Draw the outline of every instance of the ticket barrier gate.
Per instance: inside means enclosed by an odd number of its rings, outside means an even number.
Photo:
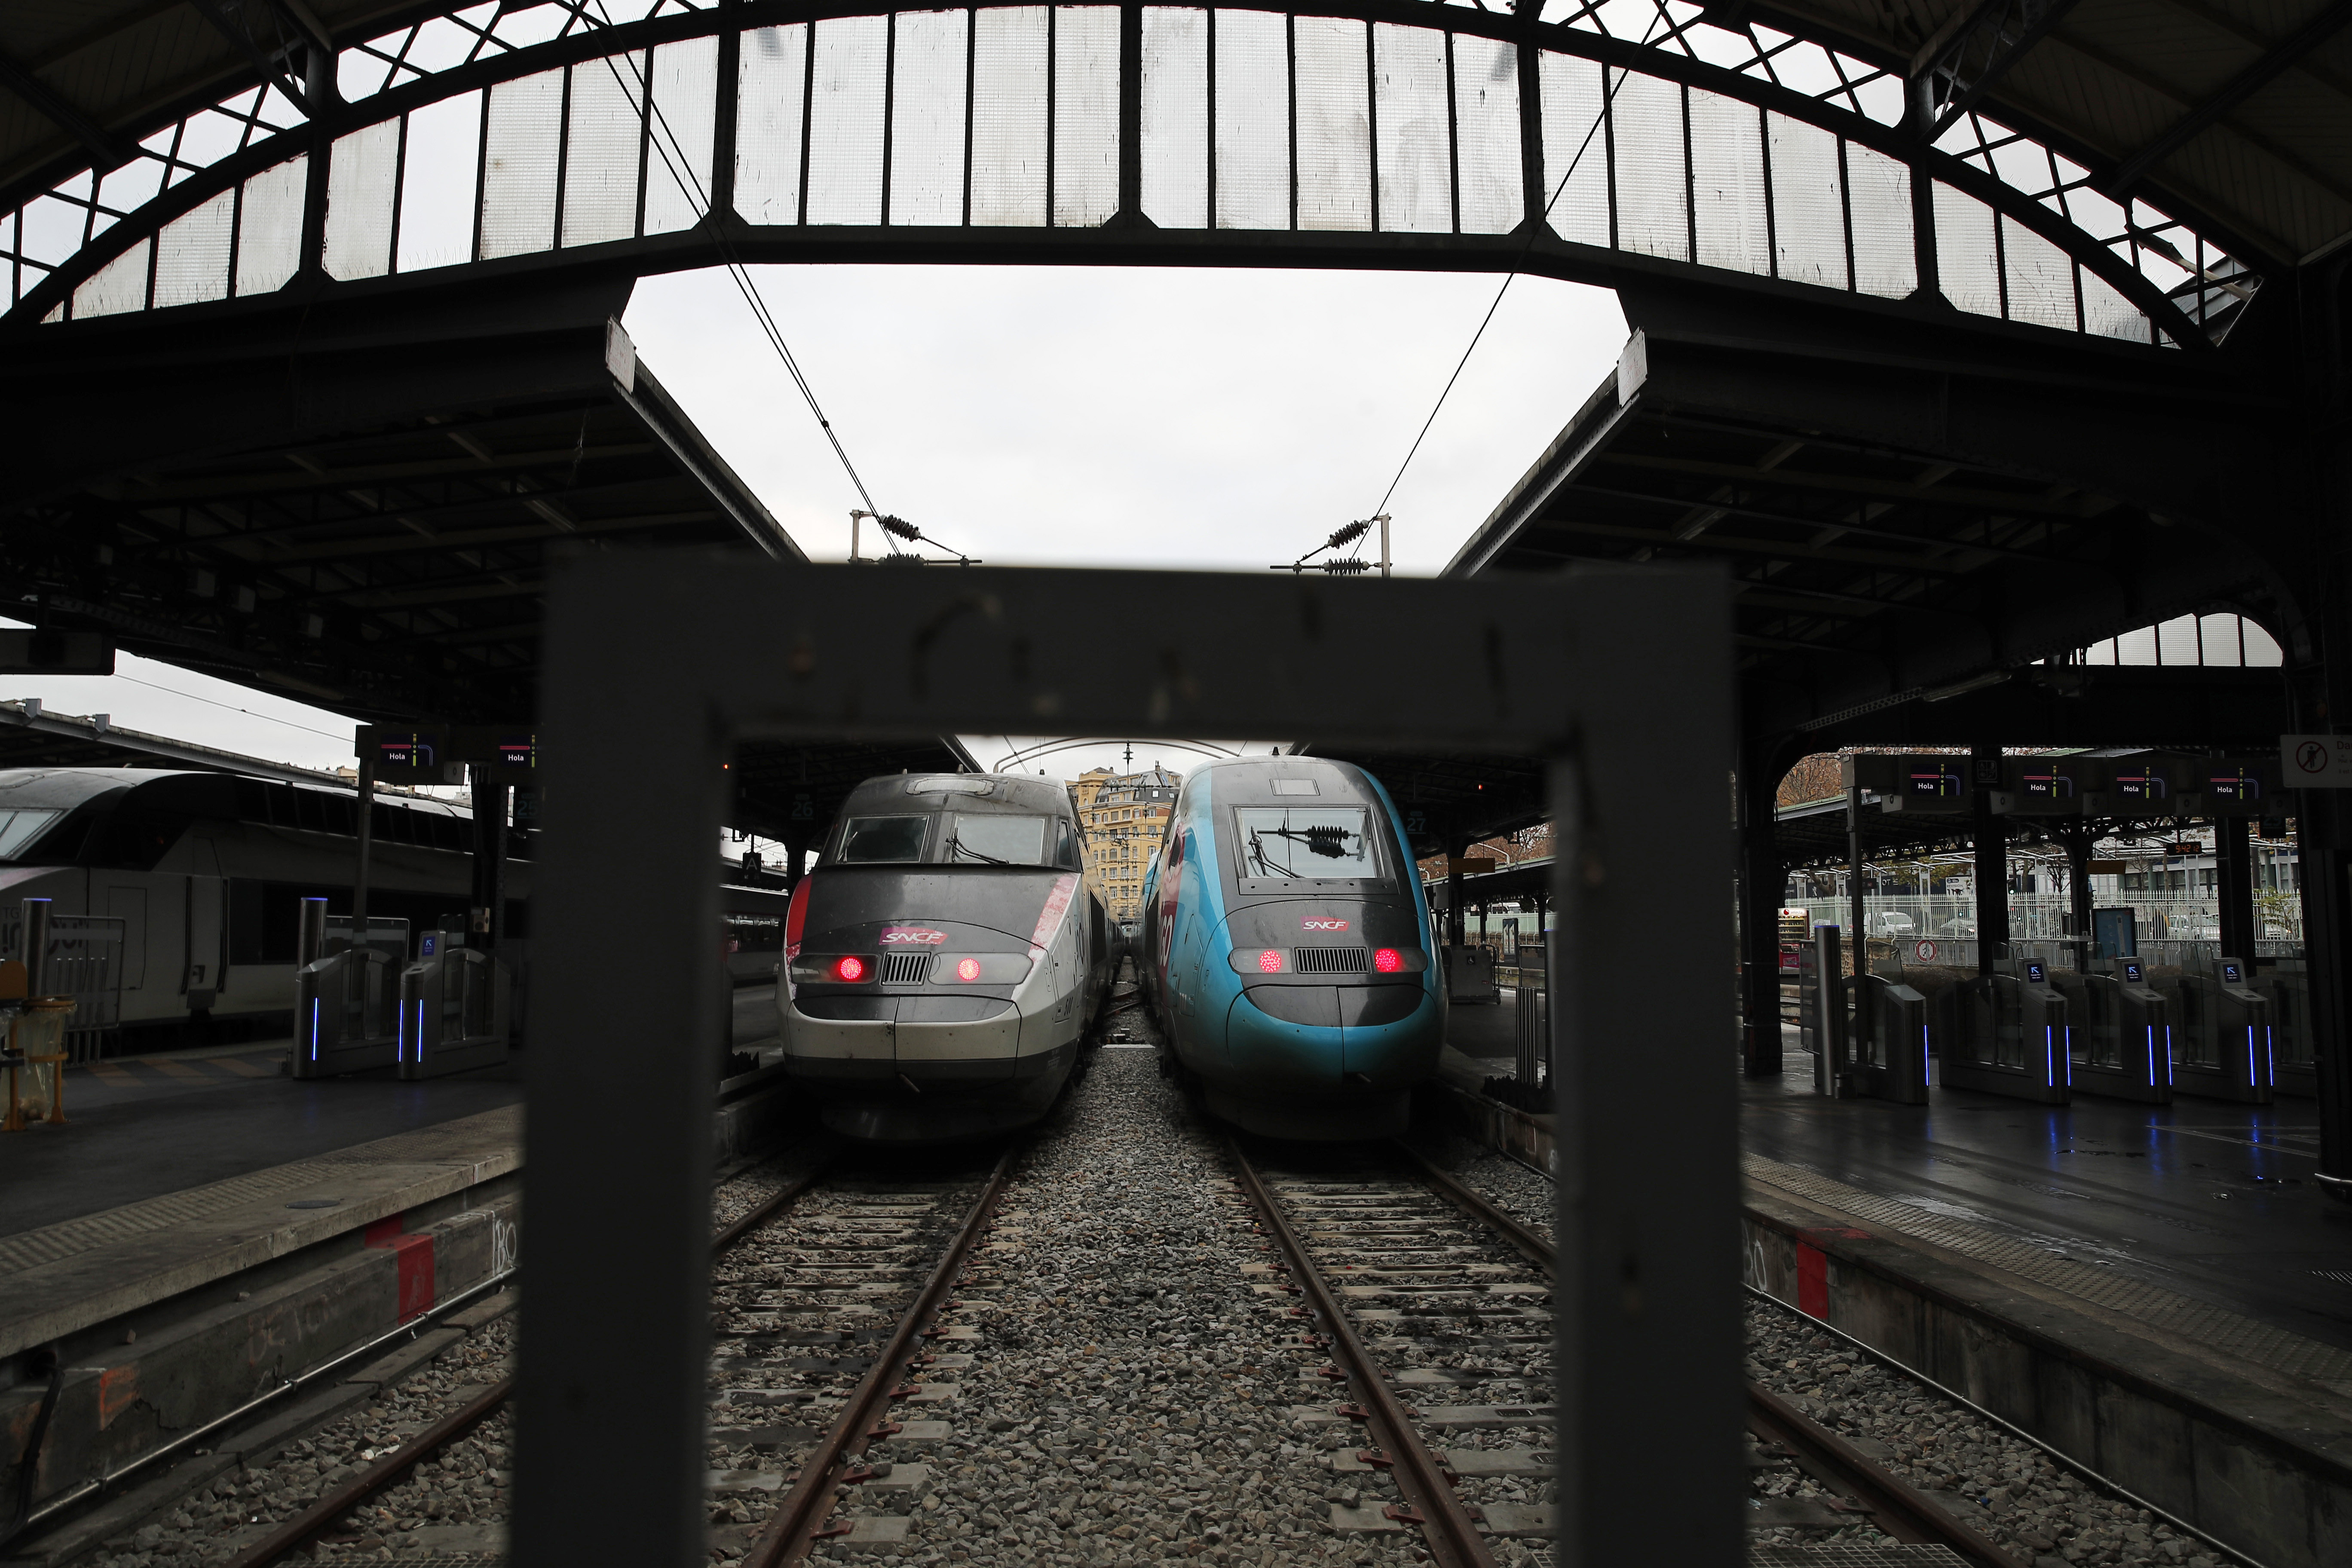
[[[2274,1093],[2315,1099],[2317,1092],[2315,1039],[2312,1026],[2310,981],[2303,958],[2281,958],[2252,977],[2252,984],[2270,1001]]]
[[[2133,955],[2115,959],[2111,972],[2083,976],[2087,1017],[2084,1026],[2073,1030],[2074,1087],[2091,1092],[2156,1104],[2170,1103],[2173,1092],[2173,1034],[2170,1005],[2164,994],[2147,984],[2144,962]]]
[[[1948,987],[1938,999],[1936,1036],[1945,1087],[1977,1089],[2050,1104],[2066,1104],[2070,1097],[2072,1057],[2069,1037],[2069,1014],[2065,997],[2050,984],[2043,961],[2017,960],[2013,972],[1978,976]]]
[[[377,947],[351,948],[316,960],[298,970],[296,992],[296,1039],[291,1075],[299,1079],[317,1079],[396,1064],[398,983],[392,958]]]
[[[2246,983],[2247,967],[2240,958],[2217,957],[2212,971],[2181,975],[2179,1017],[2174,1030],[2173,1082],[2178,1092],[2248,1103],[2267,1104],[2273,1100],[2275,1076],[2270,1001]]]
[[[1853,1005],[1848,1035],[1852,1084],[1856,1092],[1906,1105],[1927,1105],[1929,1081],[1927,1003],[1924,994],[1891,976],[1872,973],[1853,977],[1847,983]]]
[[[446,945],[446,935],[441,942],[425,942],[428,951],[400,975],[399,1026],[395,1057],[396,1075],[404,1080],[422,1079],[504,1063],[508,1058],[511,1000],[509,974],[494,957],[478,949]]]

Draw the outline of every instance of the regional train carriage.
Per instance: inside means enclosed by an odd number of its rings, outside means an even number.
[[[348,912],[355,868],[356,795],[352,791],[197,771],[78,767],[0,769],[0,915],[11,918],[24,898],[47,898],[56,914],[114,917],[124,923],[120,962],[121,1021],[127,1028],[237,1018],[282,1022],[292,1011],[299,899],[323,895],[337,912]],[[379,797],[374,805],[370,914],[422,929],[466,910],[472,894],[470,813],[430,798]],[[519,939],[530,874],[527,862],[507,871],[509,934]]]
[[[1284,1138],[1361,1138],[1393,1135],[1405,1130],[1412,1088],[1434,1075],[1444,1037],[1445,998],[1427,946],[1428,910],[1391,802],[1379,783],[1352,765],[1317,759],[1277,756],[1214,762],[1196,770],[1185,785],[1148,878],[1143,960],[1169,1049],[1202,1088],[1210,1111],[1244,1130]]]
[[[851,794],[789,906],[778,1013],[788,1072],[818,1091],[824,1123],[845,1135],[881,1141],[930,1141],[976,1136],[1023,1125],[1045,1114],[1068,1079],[1108,988],[1109,935],[1102,903],[1086,886],[1082,834],[1068,793],[1061,784],[1014,774],[922,774],[869,779]]]

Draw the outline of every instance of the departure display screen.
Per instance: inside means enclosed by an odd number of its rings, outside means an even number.
[[[1243,877],[1297,879],[1369,879],[1381,874],[1366,829],[1367,813],[1363,807],[1238,807],[1235,811]]]

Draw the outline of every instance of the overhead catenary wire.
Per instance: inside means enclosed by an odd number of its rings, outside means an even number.
[[[630,100],[647,127],[647,142],[689,201],[699,219],[709,226],[714,245],[728,273],[816,420],[869,514],[877,511],[876,504],[781,331],[755,283],[714,216],[714,204],[655,99],[650,81],[650,54],[640,74],[635,65],[625,77],[610,54],[604,60],[625,98],[630,97],[633,78],[643,100]],[[615,26],[602,0],[597,0],[597,8],[607,28]],[[662,135],[652,133],[657,123]]]
[[[1526,237],[1510,268],[1379,502],[1372,513],[1384,514],[1397,489],[1510,289],[1521,272],[1540,234],[1549,226],[1549,216],[1604,121],[1614,97],[1631,73],[1630,67],[1619,67],[1616,80],[1606,88],[1598,111],[1545,205],[1539,223],[1528,226]],[[1662,6],[1646,29],[1637,47],[1648,47],[1659,22],[1666,18]]]

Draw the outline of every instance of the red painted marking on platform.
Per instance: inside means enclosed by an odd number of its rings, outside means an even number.
[[[431,1310],[436,1304],[436,1260],[433,1237],[429,1235],[402,1237],[395,1249],[398,1279],[398,1320],[404,1323]]]
[[[1826,1321],[1828,1307],[1827,1258],[1819,1248],[1801,1242],[1797,1247],[1798,1277],[1798,1308],[1803,1314]]]
[[[1823,1226],[1801,1229],[1797,1234],[1818,1242],[1833,1239],[1872,1239],[1872,1233],[1862,1229],[1848,1227]]]
[[[395,1253],[398,1321],[405,1322],[433,1309],[436,1301],[436,1260],[434,1240],[430,1235],[407,1236],[401,1231],[403,1216],[396,1215],[370,1224],[364,1231],[364,1244],[371,1248],[388,1248]]]
[[[139,1399],[138,1363],[133,1362],[105,1369],[100,1375],[98,1385],[99,1424],[101,1429],[108,1427],[115,1418]]]

